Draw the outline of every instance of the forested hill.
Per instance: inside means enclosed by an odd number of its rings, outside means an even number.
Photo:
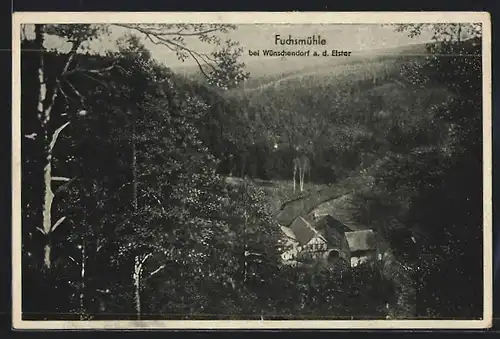
[[[316,58],[306,57],[270,57],[260,56],[249,62],[245,62],[245,68],[252,77],[241,85],[245,88],[251,88],[294,75],[299,75],[311,72],[315,72],[327,68],[331,68],[342,64],[360,62],[364,62],[384,56],[391,56],[399,57],[403,55],[412,56],[425,54],[427,46],[424,44],[414,44],[392,48],[362,51],[353,51],[349,57],[334,57],[328,58],[320,57]],[[196,65],[192,66],[177,66],[172,69],[177,73],[204,83],[206,79],[200,71],[199,66]],[[209,66],[202,65],[206,73],[210,71]]]
[[[354,176],[371,176],[375,180],[367,187],[356,187],[354,203],[358,209],[356,219],[380,233],[389,241],[397,257],[414,269],[417,298],[417,315],[424,317],[449,317],[454,314],[475,318],[481,315],[482,289],[481,271],[482,253],[482,170],[481,149],[482,113],[481,40],[477,38],[465,41],[436,43],[413,53],[393,53],[328,65],[324,64],[312,69],[254,79],[244,87],[226,94],[227,101],[235,103],[237,114],[228,118],[229,143],[234,150],[222,165],[221,172],[266,179],[291,179],[293,172],[293,159],[299,154],[308,156],[312,162],[311,181],[328,184]],[[471,286],[471,293],[457,301],[455,296],[460,294],[459,284],[442,285],[447,278]]]
[[[358,56],[309,66],[292,72],[259,76],[253,75],[247,84],[226,94],[229,101],[238,103],[240,113],[228,118],[233,132],[232,141],[237,152],[231,155],[225,171],[265,179],[291,179],[293,157],[297,154],[293,147],[299,147],[312,161],[312,180],[324,183],[331,183],[357,169],[369,167],[375,159],[390,151],[403,147],[424,146],[435,143],[440,134],[437,126],[431,123],[432,107],[446,100],[449,94],[442,85],[430,82],[424,84],[413,78],[412,74],[425,62],[426,50],[424,45],[414,45],[409,47]],[[273,63],[289,61],[268,61]]]

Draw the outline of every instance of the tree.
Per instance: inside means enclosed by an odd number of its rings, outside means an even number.
[[[109,120],[100,125],[86,122],[97,121],[96,112],[102,111],[102,102],[112,113],[113,118],[123,119],[127,115],[122,108],[132,108],[129,117],[124,119],[133,122],[139,118],[135,108],[144,111],[144,107],[137,107],[131,88],[141,84],[134,83],[135,74],[142,73],[139,77],[146,81],[165,81],[166,72],[138,54],[128,61],[112,53],[104,57],[93,57],[81,54],[88,47],[88,43],[106,33],[110,25],[34,25],[34,40],[30,42],[30,50],[40,51],[37,64],[38,78],[37,91],[38,103],[37,107],[38,124],[28,124],[33,130],[25,130],[26,140],[31,141],[35,135],[35,141],[42,145],[44,157],[39,163],[43,169],[43,200],[40,219],[32,218],[35,223],[41,221],[42,227],[37,228],[44,237],[43,264],[45,271],[53,271],[54,262],[62,262],[62,257],[54,256],[54,244],[61,249],[66,245],[55,243],[56,238],[64,243],[64,238],[75,244],[80,244],[81,260],[76,260],[73,255],[68,255],[81,269],[80,298],[88,287],[84,282],[91,278],[86,276],[85,264],[91,257],[93,262],[104,253],[111,254],[109,234],[105,236],[101,222],[106,222],[106,215],[98,216],[109,207],[109,201],[115,202],[106,195],[116,189],[115,195],[129,183],[124,183],[118,188],[112,186],[113,179],[99,176],[104,174],[102,169],[95,168],[96,173],[76,171],[73,178],[52,175],[53,171],[74,170],[78,167],[69,164],[85,160],[84,169],[90,160],[77,154],[63,154],[55,148],[56,142],[61,140],[61,134],[72,124],[76,127],[71,131],[75,140],[63,136],[64,143],[75,151],[77,146],[85,135],[78,135],[82,128],[98,128],[109,125]],[[235,28],[221,25],[191,25],[138,25],[130,28],[150,39],[160,38],[161,44],[176,51],[179,58],[190,56],[198,60],[203,55],[190,50],[183,41],[183,36],[197,37],[202,41],[218,45],[220,40],[217,34]],[[249,76],[238,69],[244,65],[230,62],[232,55],[236,58],[239,54],[230,51],[237,43],[228,43],[221,54],[205,62],[213,68],[212,78],[224,75],[225,81],[233,81],[224,71],[224,65],[216,63],[220,60],[230,64],[230,73],[240,81]],[[132,134],[132,204],[137,215],[141,190],[138,178],[139,166],[136,148],[141,131],[133,130]],[[48,51],[43,41],[50,35],[65,40],[70,46],[69,52],[60,54]],[[100,131],[95,141],[86,140],[92,144],[102,143],[103,148],[127,141],[117,135],[104,134]],[[67,230],[54,238],[54,231],[60,229],[63,222],[78,226],[72,233]],[[145,257],[150,258],[147,251],[140,256],[136,269],[140,274]],[[124,66],[145,61],[143,65],[136,64],[133,69],[126,71]],[[166,95],[156,86],[152,96]],[[127,123],[114,125],[119,131],[127,127]],[[143,105],[159,106],[147,98]],[[157,200],[153,192],[147,192],[148,199]],[[127,104],[118,105],[119,100],[128,97]],[[62,215],[56,222],[52,223],[53,215]],[[124,42],[137,46],[137,39]],[[60,268],[68,270],[69,265],[64,258],[65,264]],[[200,108],[194,100],[191,110]],[[54,182],[64,182],[58,187],[54,189]],[[145,128],[147,120],[143,118],[141,128]],[[54,207],[54,197],[58,193],[59,197]],[[26,162],[25,170],[32,170]],[[74,220],[67,219],[71,213]],[[97,213],[90,213],[93,207]],[[93,246],[87,246],[89,240]],[[29,256],[34,251],[27,251]],[[186,130],[178,130],[182,134]],[[167,109],[173,109],[171,104]]]
[[[44,261],[44,267],[49,270],[51,266],[51,235],[60,224],[65,221],[65,216],[52,223],[52,205],[54,198],[52,182],[57,180],[70,181],[65,177],[53,177],[52,172],[52,153],[60,133],[69,125],[68,121],[56,127],[52,127],[53,109],[60,94],[64,94],[61,84],[62,80],[67,82],[66,77],[72,73],[81,72],[88,74],[101,74],[111,71],[116,65],[111,65],[101,69],[83,69],[75,65],[75,58],[80,51],[86,49],[89,42],[97,38],[108,30],[108,25],[47,25],[37,24],[34,28],[34,50],[41,51],[38,69],[38,118],[40,122],[40,133],[35,132],[37,136],[43,140],[45,157],[44,174],[44,194],[42,226],[38,229],[46,238]],[[127,25],[125,26],[142,34],[155,43],[163,45],[176,53],[181,60],[191,55],[199,64],[201,59],[213,68],[211,80],[221,76],[228,81],[242,81],[249,76],[240,70],[244,65],[235,63],[232,58],[237,58],[242,51],[231,53],[231,49],[238,44],[228,41],[226,47],[211,60],[187,47],[184,41],[184,36],[195,36],[204,42],[216,44],[220,44],[220,38],[215,32],[226,32],[235,26],[219,25],[201,25]],[[67,41],[70,45],[70,50],[64,57],[64,66],[50,79],[47,73],[44,62],[45,50],[44,40],[46,35],[53,35]],[[75,86],[68,82],[74,93],[81,97],[82,108],[74,113],[75,116],[86,114],[85,105],[85,100]],[[226,87],[220,80],[215,82],[222,86]],[[234,78],[228,78],[229,73]]]
[[[482,268],[482,215],[481,114],[482,100],[480,39],[481,29],[480,24],[436,24],[432,25],[400,25],[396,30],[408,32],[410,36],[418,35],[425,29],[431,29],[434,35],[435,42],[429,45],[430,54],[427,62],[413,72],[413,78],[424,83],[434,82],[446,87],[451,94],[446,102],[434,108],[434,122],[446,127],[446,137],[435,145],[417,148],[395,162],[394,170],[384,175],[384,182],[393,187],[398,187],[412,193],[408,198],[408,208],[402,221],[405,225],[424,233],[419,242],[419,278],[417,311],[420,316],[445,317],[477,317],[481,315]],[[459,302],[452,296],[460,292],[452,287],[442,288],[440,279],[452,279],[457,287],[461,281],[470,287],[470,293]]]
[[[52,175],[52,156],[54,148],[60,133],[69,125],[69,121],[53,129],[51,125],[53,117],[53,108],[61,87],[61,82],[60,77],[66,76],[71,69],[76,54],[82,43],[95,37],[102,28],[100,26],[82,25],[76,25],[70,31],[65,27],[54,25],[35,25],[35,32],[34,46],[38,51],[44,51],[44,40],[45,34],[54,34],[66,38],[72,46],[66,56],[66,61],[61,71],[59,76],[54,79],[48,79],[44,61],[44,53],[41,52],[38,67],[38,98],[37,113],[40,124],[40,133],[34,132],[42,140],[44,147],[44,155],[45,161],[43,174],[44,190],[44,196],[42,214],[42,227],[36,228],[46,237],[46,242],[44,246],[44,266],[47,270],[51,268],[51,252],[52,248],[51,239],[52,234],[59,225],[66,219],[65,215],[52,224],[52,205],[54,197],[54,193],[52,187],[52,182],[57,180],[66,181],[70,181],[70,179],[63,177],[56,177]],[[80,110],[77,114],[84,114],[85,110]]]

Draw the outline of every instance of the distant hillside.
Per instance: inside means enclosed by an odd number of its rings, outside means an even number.
[[[293,158],[293,147],[299,146],[311,157],[313,180],[320,180],[326,183],[335,181],[357,168],[370,166],[375,160],[386,152],[408,147],[421,147],[439,142],[441,126],[432,123],[434,108],[446,101],[450,94],[439,85],[430,83],[424,85],[414,81],[412,68],[423,64],[426,57],[426,45],[413,45],[397,49],[373,51],[342,59],[330,59],[326,62],[314,65],[306,64],[299,69],[286,71],[278,70],[266,75],[263,70],[243,87],[229,91],[224,95],[240,105],[240,111],[232,118],[234,125],[227,125],[228,130],[232,130],[234,140],[245,140],[235,158],[241,157],[244,150],[251,153],[252,165],[258,168],[263,178],[291,179],[291,162]],[[279,63],[275,60],[269,62],[267,66]],[[255,150],[246,150],[247,146]]]
[[[244,88],[253,88],[264,84],[295,75],[307,73],[318,72],[325,68],[330,68],[337,65],[365,62],[382,57],[393,57],[407,55],[421,55],[426,53],[425,44],[414,44],[412,45],[386,49],[353,52],[350,57],[331,57],[327,58],[321,57],[316,58],[308,57],[287,57],[283,58],[261,57],[255,58],[254,61],[246,63],[246,69],[250,74],[250,79],[244,84]],[[177,67],[172,70],[178,73],[199,81],[204,82],[204,78],[198,66],[195,65],[191,66]],[[210,68],[205,65],[204,70],[209,72]]]

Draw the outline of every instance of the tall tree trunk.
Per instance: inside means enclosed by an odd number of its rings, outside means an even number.
[[[134,267],[132,277],[133,277],[134,293],[134,305],[136,313],[137,320],[141,320],[141,294],[140,294],[142,287],[142,276],[144,265],[147,259],[152,256],[151,252],[145,255],[136,255],[134,259]],[[165,267],[161,266],[149,275],[151,276],[155,274]]]
[[[309,166],[309,168],[307,170],[307,179],[309,183],[309,187],[313,188],[312,187],[311,176],[311,166]]]
[[[46,96],[46,87],[45,76],[44,61],[43,46],[44,42],[43,33],[43,26],[38,23],[35,27],[35,44],[36,48],[40,51],[40,55],[38,69],[38,98],[37,109],[38,119],[43,123],[44,107],[44,103]]]
[[[49,132],[49,127],[53,107],[59,92],[58,87],[53,86],[50,97],[48,94],[46,79],[43,46],[44,41],[43,34],[43,25],[37,24],[35,27],[35,37],[36,47],[40,52],[40,56],[38,68],[38,92],[37,115],[40,122],[42,142],[43,144],[43,188],[42,219],[42,228],[38,228],[45,237],[43,267],[48,270],[52,267],[52,262],[51,258],[52,242],[51,235],[54,230],[66,217],[61,218],[54,224],[52,224],[52,205],[54,197],[54,193],[52,189],[52,181],[56,179],[52,175],[52,165],[53,149],[60,133],[70,123],[68,122],[56,129],[51,136]],[[64,70],[66,71],[71,63],[73,54],[71,54],[66,63]]]
[[[80,291],[80,320],[84,320],[85,314],[84,294],[85,286],[85,279],[86,257],[86,247],[84,239],[82,242],[81,249],[81,269],[80,276],[81,280]]]
[[[299,171],[300,188],[300,191],[303,192],[304,190],[304,168],[300,168]]]
[[[242,280],[244,285],[245,284],[247,279],[247,252],[246,248],[247,242],[247,232],[248,216],[246,210],[244,213],[244,219],[243,248],[243,275]]]
[[[35,45],[40,52],[38,71],[38,94],[37,113],[41,128],[44,148],[43,150],[44,154],[43,184],[44,194],[42,212],[42,229],[45,236],[43,267],[47,269],[51,269],[51,252],[50,231],[52,226],[51,215],[51,208],[54,194],[51,187],[51,163],[52,155],[48,145],[50,145],[47,126],[50,120],[50,110],[45,109],[46,102],[47,90],[44,60],[43,47],[44,40],[43,35],[43,25],[37,24],[35,27]]]
[[[58,128],[50,138],[48,136],[47,129],[44,127],[44,146],[45,154],[44,161],[45,159],[44,174],[44,187],[43,214],[43,225],[42,232],[45,236],[46,242],[44,248],[44,266],[47,270],[51,268],[51,253],[52,245],[51,241],[52,233],[58,225],[64,221],[65,217],[60,218],[55,224],[52,224],[52,206],[54,195],[52,188],[52,180],[61,179],[61,177],[52,177],[52,155],[55,144],[60,133],[65,127],[69,125],[69,122]],[[62,178],[68,181],[69,179]]]
[[[44,174],[44,189],[43,212],[43,228],[46,239],[44,250],[44,266],[47,270],[51,268],[51,250],[52,246],[51,241],[51,236],[52,220],[51,216],[52,210],[52,206],[54,195],[51,185],[52,185],[52,152],[49,148],[49,144],[47,132],[45,128],[44,133],[44,142],[45,164],[43,172]]]
[[[136,313],[137,319],[138,320],[142,319],[141,318],[141,306],[140,285],[141,265],[140,261],[141,261],[139,256],[138,254],[135,258],[134,265],[133,277],[134,289],[134,305]]]
[[[132,134],[131,138],[132,164],[132,202],[133,214],[137,213],[138,209],[138,193],[137,170],[137,160],[136,137],[136,118],[135,113],[136,112],[132,111]],[[134,259],[133,277],[134,297],[134,305],[136,313],[137,320],[140,320],[141,316],[141,298],[140,294],[141,282],[141,272],[142,268],[140,255],[138,253]]]
[[[132,203],[134,212],[137,212],[138,206],[137,195],[138,191],[137,172],[137,165],[136,142],[136,126],[135,115],[133,112],[132,123],[132,143],[131,147],[132,151]]]

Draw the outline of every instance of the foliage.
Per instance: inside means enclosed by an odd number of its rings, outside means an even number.
[[[54,189],[62,191],[57,195],[54,216],[65,215],[67,220],[52,237],[55,266],[48,275],[42,272],[37,261],[40,257],[40,234],[34,230],[38,223],[41,192],[40,181],[43,164],[38,158],[43,148],[42,139],[25,137],[23,148],[23,175],[29,178],[22,187],[27,194],[23,194],[24,277],[33,282],[42,279],[46,284],[41,293],[51,298],[62,293],[66,296],[64,304],[40,303],[31,283],[22,284],[26,292],[35,294],[30,298],[25,298],[24,310],[27,314],[40,312],[59,317],[65,313],[83,317],[87,314],[109,312],[132,313],[131,275],[134,256],[155,254],[149,263],[150,273],[156,272],[154,264],[162,265],[166,257],[183,257],[201,245],[205,247],[215,239],[225,239],[226,225],[219,220],[224,191],[221,180],[215,173],[217,161],[199,137],[197,129],[209,106],[201,95],[178,86],[179,80],[169,70],[153,61],[137,37],[131,36],[120,41],[118,53],[109,52],[106,56],[92,56],[75,53],[82,43],[96,37],[101,31],[90,25],[41,25],[34,27],[44,34],[54,34],[74,45],[69,54],[44,53],[43,64],[37,63],[37,55],[29,51],[23,52],[23,82],[30,83],[37,71],[29,72],[30,68],[42,67],[48,85],[58,84],[59,95],[54,95],[52,122],[55,126],[67,116],[72,120],[66,136],[62,135],[52,156],[53,173],[69,173],[74,178]],[[36,102],[37,88],[26,86],[23,91],[23,129],[27,135],[38,127],[32,104]],[[238,65],[231,65],[230,74],[238,77]],[[193,27],[201,39],[208,39],[199,27]],[[23,48],[34,43],[25,39]],[[227,54],[234,44],[222,50]],[[232,57],[223,55],[225,62]]]
[[[75,318],[135,318],[133,270],[138,257],[144,263],[139,289],[144,319],[227,319],[245,317],[249,319],[284,319],[316,317],[384,318],[388,311],[384,306],[413,291],[403,265],[408,264],[417,273],[418,316],[477,316],[479,295],[475,290],[456,303],[457,289],[439,283],[446,278],[473,284],[481,274],[481,190],[481,119],[480,62],[459,54],[476,55],[481,46],[474,39],[431,46],[444,53],[460,52],[456,57],[434,58],[431,50],[428,58],[380,57],[338,65],[327,72],[296,73],[252,86],[240,86],[249,76],[238,59],[242,49],[229,39],[221,46],[220,34],[233,27],[214,25],[142,25],[123,25],[135,34],[118,41],[119,50],[101,55],[83,53],[85,44],[105,33],[109,27],[98,25],[43,25],[44,33],[58,36],[71,44],[70,52],[31,52],[38,42],[23,40],[22,64],[23,194],[23,309],[26,317]],[[358,196],[359,219],[377,229],[389,242],[397,261],[388,272],[380,267],[363,266],[341,272],[323,267],[285,267],[280,260],[280,233],[270,195],[254,179],[290,179],[292,158],[304,153],[312,159],[312,180],[330,183],[350,176],[366,187]],[[50,272],[42,270],[44,235],[37,231],[42,219],[45,139],[30,135],[47,135],[66,122],[70,123],[59,138],[51,156],[54,195],[53,220],[64,220],[51,235],[53,266]],[[180,59],[195,57],[208,80],[203,82],[186,79],[154,60],[138,35],[175,52]],[[42,104],[53,109],[48,127],[38,120],[36,75],[42,65],[48,93],[57,93]],[[299,203],[312,207],[339,193],[339,187],[327,187]],[[195,52],[188,44],[188,35],[221,48],[209,56]],[[223,177],[240,174],[242,185],[228,185]],[[413,35],[424,27],[407,25]],[[341,190],[352,191],[352,182]]]
[[[482,208],[481,117],[482,111],[480,42],[476,39],[463,41],[457,34],[463,34],[466,29],[477,33],[477,26],[464,26],[461,33],[457,24],[451,27],[431,26],[438,43],[431,45],[432,52],[447,55],[443,57],[430,55],[425,64],[413,69],[413,79],[425,85],[431,81],[446,86],[453,95],[439,105],[432,106],[427,124],[435,124],[438,137],[421,142],[414,146],[389,155],[376,173],[376,184],[373,189],[360,195],[360,204],[366,208],[358,217],[365,222],[373,224],[391,240],[391,246],[400,258],[414,267],[417,273],[417,315],[421,317],[456,318],[479,318],[482,311]],[[409,32],[410,36],[418,35],[424,27],[420,25],[408,25],[397,28]],[[470,287],[469,293],[458,300],[455,296],[462,295],[459,281]],[[446,280],[454,280],[453,286],[441,284]]]
[[[288,180],[292,177],[292,160],[298,154],[306,154],[311,160],[311,180],[317,183],[334,183],[347,177],[354,171],[373,165],[377,158],[384,156],[387,152],[421,144],[422,140],[433,142],[442,133],[431,120],[433,107],[443,102],[451,94],[438,81],[432,81],[423,86],[414,82],[409,76],[426,61],[424,57],[408,57],[403,55],[368,58],[364,63],[356,60],[310,72],[296,73],[259,86],[230,91],[226,95],[229,100],[239,102],[230,116],[226,116],[232,146],[224,155],[222,173],[235,173],[261,179]],[[430,130],[424,133],[423,124]],[[422,53],[420,49],[409,52]]]

